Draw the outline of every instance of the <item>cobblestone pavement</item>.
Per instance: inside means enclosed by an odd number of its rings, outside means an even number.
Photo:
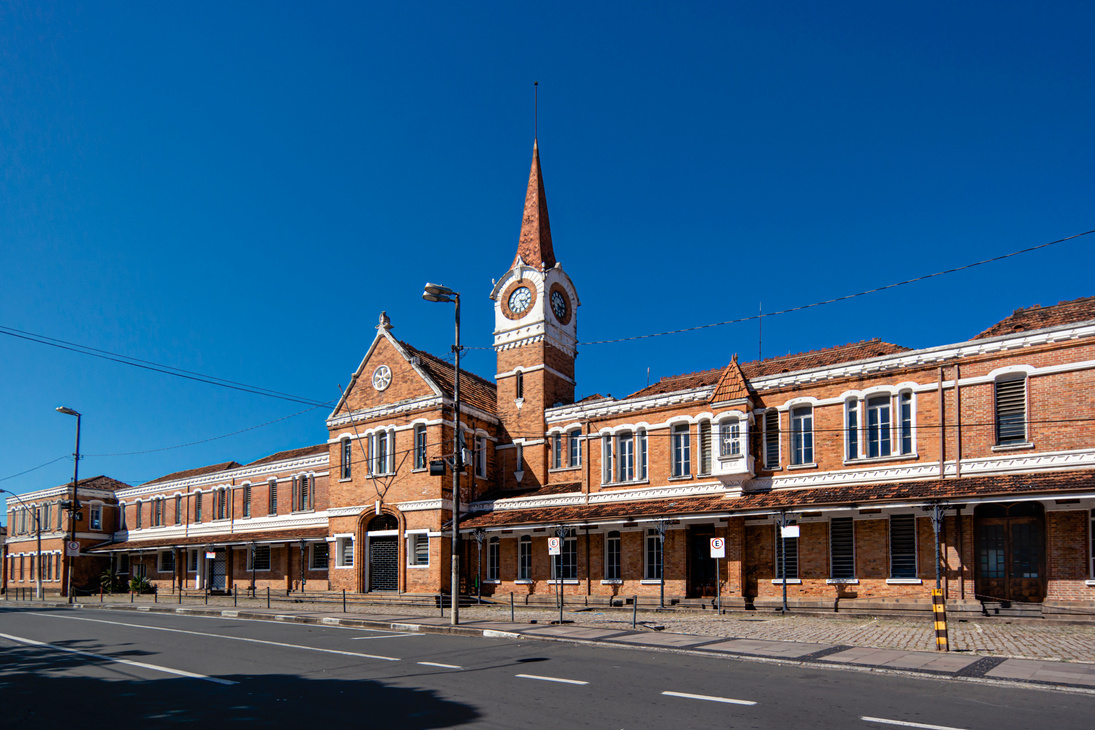
[[[934,651],[934,629],[930,617],[910,619],[793,615],[783,616],[772,613],[730,613],[720,617],[711,612],[640,610],[637,615],[638,629],[662,626],[666,632],[718,637],[802,642],[912,651]],[[1008,624],[998,618],[981,621],[962,620],[949,622],[951,652],[965,652],[988,656],[1095,663],[1095,624],[1071,625],[1032,621]],[[584,626],[622,630],[631,628],[632,612],[628,609],[605,610],[593,608],[586,610],[565,610],[564,619]],[[351,605],[347,607],[351,614],[382,614],[386,616],[440,616],[439,609],[404,605]],[[461,608],[461,623],[480,621],[509,622],[509,606],[483,606]],[[341,601],[311,602],[275,600],[271,608],[288,613],[309,612],[341,612]],[[558,611],[548,607],[518,608],[515,615],[517,623],[545,623],[558,619]],[[239,599],[238,609],[265,608],[265,601]],[[233,607],[232,597],[210,597],[208,605]],[[203,606],[205,601],[189,596],[182,605]],[[105,602],[130,603],[128,596],[107,597]],[[161,595],[161,604],[176,604],[175,597]],[[152,604],[148,596],[140,596],[136,604]]]

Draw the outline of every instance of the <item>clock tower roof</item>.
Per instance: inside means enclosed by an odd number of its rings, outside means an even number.
[[[551,236],[546,198],[537,143],[534,139],[533,156],[517,252],[511,268],[517,266],[519,261],[543,271],[556,265]]]

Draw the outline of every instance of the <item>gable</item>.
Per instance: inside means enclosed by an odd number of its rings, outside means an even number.
[[[372,408],[407,400],[440,395],[440,390],[429,381],[421,369],[412,364],[407,353],[386,331],[381,331],[377,336],[351,381],[333,414],[337,415],[368,408]],[[390,376],[387,387],[379,391],[373,383],[375,373],[384,366],[389,370]]]

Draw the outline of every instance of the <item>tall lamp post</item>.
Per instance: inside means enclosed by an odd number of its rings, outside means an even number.
[[[36,543],[36,548],[37,552],[35,564],[36,582],[36,597],[42,600],[42,569],[41,532],[40,507],[36,504],[31,512],[33,518],[35,523]],[[0,493],[5,493],[10,495],[16,499],[25,509],[32,510],[26,504],[17,494],[5,489],[0,489]]]
[[[80,413],[68,407],[58,406],[56,412],[76,417],[76,433],[72,490],[72,499],[68,507],[70,511],[69,529],[65,547],[67,569],[66,592],[69,603],[74,603],[72,588],[72,577],[74,565],[74,556],[70,554],[68,542],[75,540],[76,520],[77,512],[80,508],[77,492],[81,417]]]
[[[451,625],[459,625],[459,555],[460,545],[459,524],[460,510],[459,476],[463,469],[463,454],[461,446],[460,419],[460,295],[449,288],[441,285],[426,283],[422,297],[425,301],[455,303],[455,343],[453,347],[455,358],[455,368],[453,402],[454,439],[452,503],[451,567]]]

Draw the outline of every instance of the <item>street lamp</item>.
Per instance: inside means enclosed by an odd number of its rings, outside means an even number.
[[[66,592],[69,603],[74,603],[74,598],[72,591],[72,576],[74,564],[74,558],[71,554],[67,543],[75,539],[76,515],[80,507],[77,491],[78,483],[78,471],[80,436],[81,414],[71,408],[60,406],[55,410],[63,414],[77,417],[72,490],[72,500],[68,507],[70,511],[69,529],[65,547],[67,569]]]
[[[42,567],[41,532],[40,507],[36,503],[31,513],[35,523],[37,558],[35,562],[36,570],[36,596],[40,601],[42,598]],[[25,509],[31,509],[17,494],[5,489],[0,489],[0,493],[5,493],[10,495],[16,499]]]
[[[442,285],[427,283],[422,296],[424,300],[432,302],[455,303],[455,343],[453,347],[455,358],[454,390],[453,397],[454,444],[453,467],[451,559],[451,623],[455,625],[459,624],[459,551],[460,547],[459,524],[460,507],[459,476],[463,468],[463,456],[460,439],[460,294]]]

